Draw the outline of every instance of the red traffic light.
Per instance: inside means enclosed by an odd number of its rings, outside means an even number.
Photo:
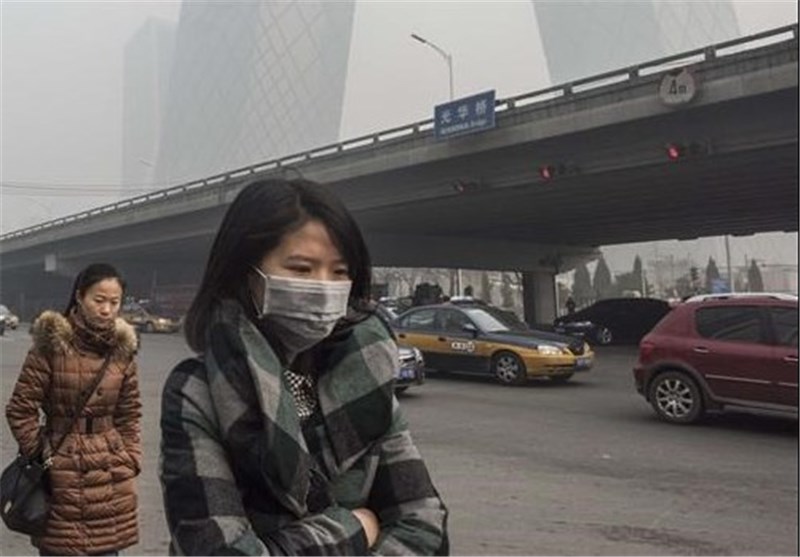
[[[683,156],[685,152],[685,147],[682,145],[673,143],[666,146],[666,152],[669,159],[673,161],[679,160]]]
[[[560,162],[556,163],[539,165],[538,172],[542,180],[547,181],[561,177],[579,173],[579,169],[576,164]]]
[[[676,161],[686,158],[692,158],[711,154],[711,144],[707,141],[692,141],[688,142],[677,142],[669,143],[664,146],[666,154],[669,160]]]

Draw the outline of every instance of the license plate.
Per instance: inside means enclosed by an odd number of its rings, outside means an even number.
[[[591,359],[586,357],[580,357],[582,358],[577,358],[575,364],[575,368],[580,369],[582,369],[589,368],[591,364]]]
[[[405,379],[413,379],[415,375],[414,370],[410,368],[401,368],[400,371],[400,378]]]

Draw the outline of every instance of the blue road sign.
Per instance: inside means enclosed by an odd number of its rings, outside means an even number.
[[[487,130],[495,127],[495,90],[486,92],[456,100],[436,106],[434,111],[435,131],[435,138],[440,139]]]

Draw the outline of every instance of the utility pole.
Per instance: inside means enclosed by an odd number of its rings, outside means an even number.
[[[730,292],[735,292],[735,288],[734,281],[732,273],[731,261],[730,256],[730,248],[729,237],[726,233],[725,238],[726,262],[728,279]]]
[[[417,34],[412,33],[411,37],[417,41],[430,47],[443,57],[448,67],[450,100],[452,101],[454,97],[453,72],[452,55],[445,51],[434,43],[425,39]]]
[[[449,97],[450,101],[454,100],[453,62],[451,54],[444,50],[434,43],[424,38],[417,34],[413,33],[409,36],[415,40],[431,48],[439,54],[445,60],[448,69],[449,83]],[[460,267],[456,269],[456,290],[455,295],[459,296],[463,295],[463,289],[462,270]]]

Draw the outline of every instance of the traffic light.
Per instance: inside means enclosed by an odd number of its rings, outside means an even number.
[[[456,179],[452,184],[453,190],[459,194],[463,194],[469,192],[476,191],[486,187],[485,183],[481,179],[476,180],[472,179]]]
[[[538,171],[540,176],[544,181],[548,181],[560,176],[577,172],[577,168],[573,166],[569,167],[563,163],[559,163],[557,164],[547,164],[539,166]]]
[[[681,144],[671,143],[666,145],[666,151],[667,155],[670,160],[675,161],[679,160],[685,154],[686,148]]]
[[[690,142],[671,142],[666,144],[664,148],[668,159],[671,161],[678,161],[685,158],[709,154],[710,150],[710,146],[707,142],[697,141],[692,141]]]

